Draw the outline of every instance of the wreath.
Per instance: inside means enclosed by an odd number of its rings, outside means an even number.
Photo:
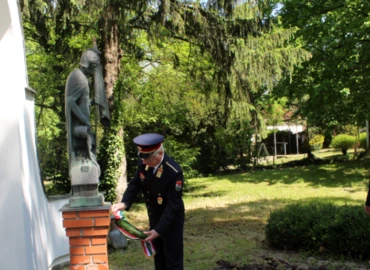
[[[118,211],[114,213],[113,213],[115,217],[115,222],[118,228],[118,229],[126,238],[134,240],[140,240],[145,254],[147,257],[151,257],[155,255],[155,248],[152,242],[153,241],[145,241],[148,235],[144,233],[145,232],[137,228],[129,222],[125,216],[123,211]]]

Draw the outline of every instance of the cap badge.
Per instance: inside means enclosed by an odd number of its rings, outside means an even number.
[[[180,191],[182,187],[182,180],[178,180],[180,181],[176,181],[176,184],[175,189],[178,191]]]

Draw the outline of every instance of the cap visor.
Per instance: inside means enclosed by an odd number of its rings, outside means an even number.
[[[143,159],[150,158],[148,157],[152,156],[153,152],[151,153],[146,153],[138,152],[138,157]]]

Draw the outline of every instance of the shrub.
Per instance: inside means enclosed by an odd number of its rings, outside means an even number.
[[[336,149],[340,149],[342,151],[343,155],[346,155],[349,148],[352,148],[355,142],[355,137],[350,135],[342,134],[338,134],[340,135],[335,136],[333,140],[332,141],[330,146]]]
[[[366,133],[360,133],[359,140],[359,147],[363,149],[367,149]]]
[[[314,151],[319,150],[323,148],[323,145],[325,137],[322,135],[316,135],[309,141],[310,149]]]
[[[363,206],[337,206],[325,203],[313,203],[309,204],[296,204],[288,205],[286,208],[275,211],[270,215],[265,229],[266,241],[269,246],[277,249],[300,250],[319,252],[319,251],[333,254],[349,256],[356,258],[367,259],[370,257],[370,232],[369,227],[370,223],[370,219],[365,213]]]
[[[165,143],[165,152],[176,161],[180,165],[182,169],[184,174],[185,180],[187,183],[187,179],[192,178],[199,176],[199,172],[193,169],[193,165],[196,161],[199,154],[199,148],[192,148],[187,144],[183,142],[179,142],[172,138],[173,137],[167,136]]]

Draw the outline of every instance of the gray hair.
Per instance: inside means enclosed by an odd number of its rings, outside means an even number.
[[[161,152],[165,153],[164,152],[164,147],[162,143],[161,146],[156,150],[154,152],[152,155],[152,156],[156,156]]]

